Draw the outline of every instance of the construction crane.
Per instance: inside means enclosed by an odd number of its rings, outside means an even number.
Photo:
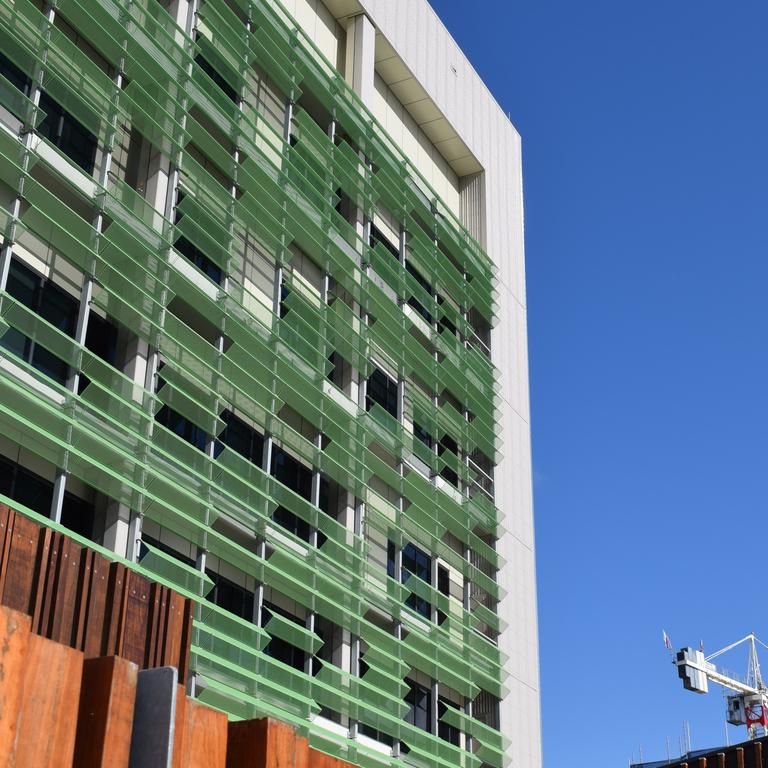
[[[673,661],[686,689],[699,693],[707,693],[709,680],[736,693],[727,696],[727,722],[736,725],[746,725],[748,730],[748,738],[753,739],[768,735],[768,690],[762,678],[757,652],[757,644],[768,648],[752,633],[707,657],[702,650],[695,650],[689,647],[682,648],[673,655]],[[745,643],[749,643],[748,669],[745,681],[734,678],[719,670],[712,660]]]

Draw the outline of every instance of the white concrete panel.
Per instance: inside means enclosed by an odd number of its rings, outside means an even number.
[[[284,5],[305,32],[322,53],[336,68],[340,68],[341,63],[339,59],[340,43],[343,43],[344,33],[342,28],[321,0],[285,0]]]
[[[374,81],[375,93],[370,106],[373,114],[426,180],[458,218],[460,211],[459,181],[456,173],[403,105],[394,90],[386,85],[382,77],[377,74]]]

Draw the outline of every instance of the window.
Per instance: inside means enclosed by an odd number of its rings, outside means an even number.
[[[247,424],[229,411],[224,411],[221,415],[221,419],[227,425],[223,431],[220,439],[222,443],[242,456],[247,460],[259,467],[262,466],[264,438],[262,434]]]
[[[413,575],[432,586],[432,579],[431,572],[432,560],[431,556],[409,542],[402,550],[402,562],[400,578],[400,582],[404,583],[409,575]],[[428,601],[412,593],[405,601],[405,605],[426,618],[431,618],[432,606]],[[389,541],[387,551],[387,575],[391,578],[395,578],[395,560],[396,548],[394,542]]]
[[[312,662],[312,674],[316,675],[325,663],[340,667],[342,663],[343,629],[334,623],[320,615],[316,613],[314,628],[314,632],[321,640],[323,644],[318,650]]]
[[[165,405],[157,412],[155,418],[158,423],[183,439],[191,445],[199,450],[204,451],[207,445],[208,435],[203,429],[196,425],[174,410]],[[162,379],[159,379],[159,384],[162,385]]]
[[[361,734],[367,737],[391,747],[393,746],[394,741],[393,737],[386,733],[362,722],[358,724],[358,729]],[[359,665],[359,676],[363,678],[369,669],[369,665],[361,658],[358,663]]]
[[[471,345],[490,358],[491,328],[487,320],[473,307],[468,314],[468,320],[473,332],[472,336],[469,340]]]
[[[472,485],[471,492],[478,489],[482,490],[492,501],[494,497],[494,465],[488,457],[477,448],[470,457],[470,468],[475,471],[477,475]]]
[[[274,446],[272,452],[272,459],[270,473],[280,482],[308,501],[311,501],[312,473],[309,469],[278,447]],[[272,520],[305,541],[309,541],[310,535],[310,526],[306,521],[283,507],[278,507],[273,514]]]
[[[280,292],[279,315],[281,319],[285,317],[290,310],[286,305],[286,301],[291,293],[289,286],[285,282],[284,278],[282,278],[280,286]]]
[[[431,584],[431,563],[432,559],[427,553],[410,543],[403,548],[402,561],[402,565],[403,569],[417,576],[426,582]]]
[[[376,367],[367,381],[366,396],[366,410],[370,411],[374,403],[379,405],[393,417],[398,419],[398,388],[397,384]]]
[[[45,115],[37,130],[39,134],[49,140],[88,174],[93,173],[97,143],[97,138],[70,113],[46,93],[42,92],[40,97],[39,108]],[[29,97],[32,91],[30,77],[4,55],[0,53],[0,73],[25,95]]]
[[[284,507],[280,506],[273,513],[272,520],[299,538],[308,542],[310,538],[310,527],[308,522]]]
[[[405,721],[424,731],[432,733],[432,716],[431,693],[429,689],[417,683],[410,678],[406,678],[405,682],[410,687],[404,699],[409,708],[405,716]]]
[[[27,507],[40,514],[48,516],[52,507],[53,483],[10,460],[0,456],[0,493]]]
[[[202,54],[198,54],[195,58],[195,61],[206,74],[222,91],[232,102],[237,103],[238,96],[236,91]]]
[[[391,578],[395,578],[395,552],[396,548],[394,543],[392,540],[388,541],[387,554],[387,575]]]
[[[409,543],[403,548],[402,557],[402,572],[401,581],[404,583],[410,573],[431,585],[431,570],[432,558],[422,550]],[[411,594],[405,602],[407,606],[426,618],[431,618],[432,607],[429,602],[415,594]]]
[[[438,564],[437,569],[437,590],[443,595],[449,597],[450,595],[450,578],[448,569],[443,566]],[[438,609],[437,614],[437,622],[439,626],[445,621],[447,617],[445,613]]]
[[[447,449],[456,456],[458,456],[458,446],[456,441],[448,435],[444,435],[439,444],[438,449],[438,454],[442,457]],[[441,476],[455,487],[459,488],[459,481],[457,471],[450,466],[444,466],[440,472]],[[453,456],[448,456],[445,460],[455,463]]]
[[[426,446],[431,449],[434,445],[434,439],[429,432],[415,421],[413,424],[413,430],[414,436]]]
[[[422,288],[431,296],[433,292],[432,286],[428,282],[408,261],[406,267],[407,272],[411,274]],[[432,325],[432,315],[415,297],[411,296],[407,303],[421,315],[428,324]]]
[[[53,145],[57,147],[87,174],[92,174],[94,167],[97,144],[97,138],[71,114],[47,94],[42,91],[39,106],[46,116],[37,129],[39,134],[49,140]]]
[[[221,346],[221,352],[226,353],[232,343],[231,339],[225,335],[213,320],[194,306],[177,295],[167,305],[167,310],[191,330],[217,349]]]
[[[378,242],[399,262],[400,258],[399,252],[399,248],[394,244],[371,222],[370,227],[369,246],[373,249]]]
[[[173,558],[190,567],[195,567],[195,561],[191,558],[179,552],[168,545],[155,538],[142,532],[139,557],[140,562],[149,552],[145,543],[155,549]]]
[[[273,637],[264,649],[264,653],[268,656],[299,671],[304,671],[306,659],[306,652],[283,639],[278,637]],[[261,619],[261,626],[265,628],[273,612],[278,614],[303,627],[303,622],[291,614],[268,601],[264,601],[262,606]]]
[[[308,501],[311,499],[312,472],[306,467],[281,448],[274,446],[272,452],[272,459],[271,474],[279,481]]]
[[[438,737],[443,740],[457,747],[460,745],[460,730],[455,726],[444,722],[438,719]],[[438,702],[438,718],[441,718],[446,712],[449,706],[455,709],[459,709],[458,705],[443,697],[439,697]]]
[[[447,315],[443,315],[438,322],[438,331],[441,335],[446,330],[455,337],[458,335],[458,330],[454,323],[449,319]],[[438,298],[438,302],[442,302],[439,296]]]
[[[0,493],[40,514],[47,516],[51,513],[54,486],[52,482],[8,459],[0,456]],[[65,490],[62,505],[60,523],[71,531],[94,541],[96,510],[93,504]]]
[[[116,367],[118,331],[117,327],[107,320],[91,312],[88,318],[85,347],[111,366]],[[81,374],[78,384],[78,394],[82,394],[85,389],[91,381],[85,374]]]
[[[215,284],[220,285],[222,280],[222,271],[220,267],[207,256],[187,238],[181,234],[174,242],[174,248],[211,279]],[[185,214],[179,211],[179,206],[185,196],[183,191],[178,191],[174,223],[178,224]]]
[[[8,80],[13,85],[26,96],[29,96],[31,92],[31,78],[22,70],[4,55],[0,52],[0,74]]]
[[[252,591],[248,590],[215,572],[207,569],[205,574],[214,582],[214,588],[207,594],[207,599],[223,609],[235,615],[248,621],[253,620],[255,595]]]
[[[94,536],[95,513],[95,509],[94,505],[68,492],[65,492],[62,504],[61,515],[61,524],[73,532],[82,536],[93,540]]]
[[[351,381],[352,373],[352,369],[350,365],[338,352],[334,351],[328,357],[331,367],[327,375],[328,379],[341,390],[346,391]]]
[[[118,331],[115,325],[91,311],[88,318],[88,325],[86,335],[85,346],[92,352],[110,365],[115,366]]]
[[[79,302],[54,283],[45,279],[14,258],[11,262],[6,290],[16,300],[70,337],[74,336],[78,316]],[[0,346],[12,352],[39,371],[60,384],[65,384],[69,374],[69,367],[67,363],[14,328],[9,328],[0,340]]]
[[[500,717],[499,708],[500,700],[492,694],[482,689],[473,702],[472,711],[473,717],[480,722],[494,729],[499,730],[500,726]]]

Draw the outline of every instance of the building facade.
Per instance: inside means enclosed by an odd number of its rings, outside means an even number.
[[[427,3],[416,0],[244,0],[16,0],[0,4],[0,497],[197,601],[188,685],[191,695],[240,719],[270,715],[297,726],[314,747],[360,765],[539,766],[541,762],[526,340],[520,138]]]

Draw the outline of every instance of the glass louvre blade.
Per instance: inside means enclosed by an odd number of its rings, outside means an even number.
[[[259,0],[238,6],[252,15],[249,33],[228,3],[216,0],[200,3],[201,35],[194,43],[158,3],[148,1],[62,0],[57,9],[113,67],[124,57],[126,80],[118,92],[111,77],[25,0],[0,7],[0,50],[26,72],[48,62],[43,87],[102,141],[110,115],[151,142],[155,150],[180,159],[183,217],[176,227],[114,172],[92,199],[72,188],[66,199],[28,175],[18,230],[94,277],[99,285],[93,305],[162,353],[168,385],[156,396],[2,294],[0,329],[18,328],[86,375],[90,381],[79,397],[29,372],[31,379],[0,369],[0,423],[4,434],[48,461],[65,462],[71,475],[135,510],[367,642],[365,678],[354,678],[326,663],[315,679],[263,655],[271,633],[312,652],[322,644],[318,635],[274,616],[265,630],[231,616],[205,599],[210,579],[152,549],[137,570],[201,600],[192,655],[205,700],[239,718],[269,714],[296,724],[321,748],[365,765],[406,765],[409,758],[388,759],[312,723],[321,705],[359,719],[410,745],[414,761],[436,766],[458,764],[455,748],[404,723],[404,679],[414,667],[467,696],[503,692],[502,654],[475,626],[503,627],[498,615],[481,603],[469,611],[417,579],[399,585],[367,559],[371,545],[226,447],[214,460],[153,423],[153,413],[165,402],[214,435],[222,433],[222,410],[235,406],[332,481],[366,502],[366,530],[422,544],[497,601],[503,594],[494,580],[445,545],[449,533],[497,568],[501,560],[475,529],[501,535],[500,513],[485,495],[456,498],[414,470],[402,479],[378,453],[382,448],[400,462],[415,454],[433,473],[448,465],[466,482],[475,476],[451,450],[438,457],[377,405],[367,413],[327,381],[329,352],[335,351],[367,378],[377,358],[408,379],[417,375],[436,396],[446,391],[473,414],[471,422],[450,403],[409,386],[407,413],[436,439],[448,432],[464,455],[479,450],[493,462],[499,457],[497,377],[489,358],[450,335],[421,326],[402,309],[412,295],[437,320],[443,315],[466,337],[472,331],[461,311],[472,308],[490,324],[495,320],[495,271],[491,262],[279,3]],[[293,272],[285,269],[285,318],[272,314],[270,299],[254,312],[247,285],[234,281],[211,297],[173,270],[171,244],[180,233],[221,267],[243,264],[237,238],[253,244],[275,264],[289,265],[293,242],[334,279],[340,298],[322,304]],[[240,111],[194,61],[201,52],[232,88],[242,85],[255,62],[289,99],[311,93],[346,134],[336,145],[304,109],[296,107],[290,144],[253,109]],[[410,231],[406,255],[437,293],[451,298],[442,306],[380,244],[371,249],[335,209],[339,190],[370,216],[382,204]],[[369,607],[397,616],[412,593],[446,613],[446,623],[398,641],[365,617]],[[35,166],[56,174],[43,155],[0,131],[0,179],[14,189]],[[223,330],[233,344],[223,355],[167,310],[175,296],[190,302]],[[326,539],[319,549],[287,549],[271,516],[280,505],[320,530]],[[464,757],[465,765],[502,765],[499,733],[462,714],[453,724],[476,738],[483,751]],[[28,98],[2,78],[0,102],[22,121],[33,118]],[[221,520],[233,521],[250,536],[266,536],[271,550],[266,558],[222,532]],[[285,405],[324,432],[323,450],[278,416]],[[402,510],[370,488],[376,475],[405,497]],[[367,326],[353,305],[360,305],[376,320]],[[106,217],[100,234],[91,226],[99,210]]]

